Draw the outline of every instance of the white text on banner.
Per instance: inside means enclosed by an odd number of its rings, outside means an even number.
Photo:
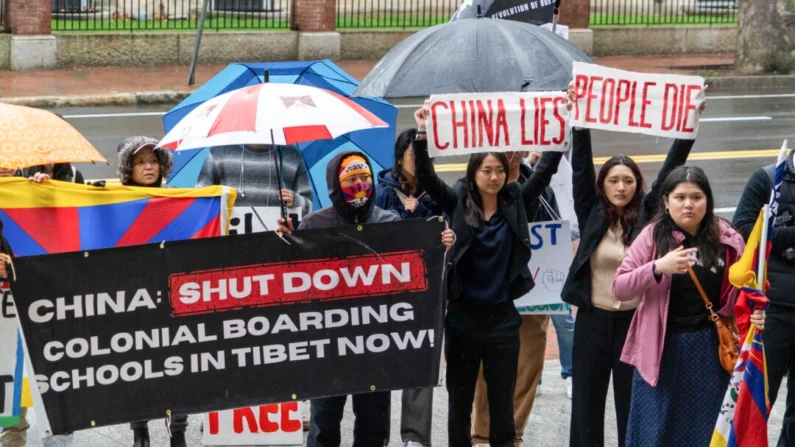
[[[705,100],[703,77],[662,74],[635,73],[586,63],[573,62],[574,92],[577,98],[576,104],[571,114],[571,126],[578,127],[646,134],[664,137],[686,139],[695,139],[698,132],[699,118],[698,108]]]
[[[528,93],[508,92],[504,93],[487,93],[432,95],[430,99],[430,114],[428,118],[428,149],[431,157],[461,155],[480,152],[520,151],[566,151],[570,148],[569,133],[567,127],[568,112],[564,92],[540,92]]]

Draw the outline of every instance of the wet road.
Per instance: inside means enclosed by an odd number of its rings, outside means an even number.
[[[699,135],[690,158],[690,162],[705,169],[717,194],[716,205],[725,217],[729,217],[737,203],[745,182],[756,169],[774,161],[776,151],[787,138],[795,144],[795,91],[768,91],[757,94],[725,93],[708,96],[708,109],[702,119]],[[111,163],[110,165],[79,165],[87,179],[115,178],[116,144],[124,137],[134,135],[148,135],[159,138],[164,134],[161,117],[171,107],[167,106],[141,106],[133,107],[71,108],[55,109],[87,137]],[[672,141],[666,139],[632,134],[598,131],[593,131],[595,157],[602,158],[621,153],[633,156],[640,164],[647,179],[654,177]],[[450,183],[464,174],[466,157],[448,157],[435,160],[441,176]],[[413,111],[419,106],[420,98],[394,101],[399,108],[397,132],[414,126]]]

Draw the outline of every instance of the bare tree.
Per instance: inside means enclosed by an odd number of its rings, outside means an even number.
[[[736,66],[742,71],[748,73],[768,72],[789,73],[795,71],[795,27],[795,0],[739,0],[739,28],[736,58]]]

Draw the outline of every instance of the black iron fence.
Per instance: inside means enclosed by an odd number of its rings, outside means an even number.
[[[448,22],[461,3],[461,0],[337,0],[337,28],[414,28],[427,27]]]
[[[737,0],[591,0],[590,24],[594,26],[657,25],[700,25],[737,24]]]
[[[167,31],[192,30],[197,29],[205,0],[52,0],[52,31]],[[290,10],[294,0],[209,0],[204,26],[205,30],[274,29],[290,29]]]

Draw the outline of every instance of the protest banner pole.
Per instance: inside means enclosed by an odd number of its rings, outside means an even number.
[[[204,24],[206,16],[206,12],[208,8],[209,0],[205,0],[203,6],[202,12],[197,33],[197,37],[188,78],[188,85],[192,87],[195,83],[195,69],[202,37]]]
[[[766,253],[768,234],[768,226],[770,215],[770,209],[769,204],[765,204],[763,208],[763,219],[762,232],[758,249],[757,277],[760,289],[764,292],[765,287]]]

